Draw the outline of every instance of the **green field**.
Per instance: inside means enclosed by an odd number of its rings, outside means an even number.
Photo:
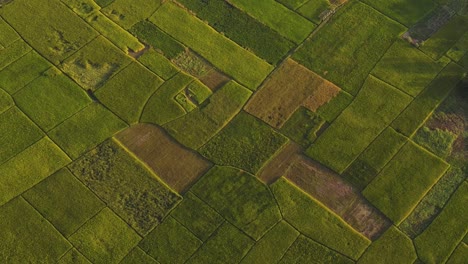
[[[71,264],[278,264],[464,264],[468,256],[467,212],[468,182],[468,0],[45,0],[0,0],[0,264],[48,263]]]

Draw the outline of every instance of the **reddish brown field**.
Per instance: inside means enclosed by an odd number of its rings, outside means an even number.
[[[149,124],[137,124],[119,133],[116,137],[122,144],[150,167],[166,184],[179,193],[183,193],[202,175],[213,165],[197,153],[184,147],[167,134],[163,129],[157,126]]]

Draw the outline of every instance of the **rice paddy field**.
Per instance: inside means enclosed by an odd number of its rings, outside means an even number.
[[[468,264],[468,0],[29,0],[0,0],[0,263],[121,264],[273,264]]]

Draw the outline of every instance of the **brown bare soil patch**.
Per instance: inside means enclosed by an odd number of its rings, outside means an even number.
[[[231,80],[230,78],[218,70],[214,68],[212,68],[207,74],[199,79],[199,80],[214,92],[215,91]]]
[[[257,174],[257,177],[267,184],[271,184],[285,174],[289,167],[294,164],[295,160],[301,152],[302,150],[300,146],[292,141],[289,141],[281,150],[277,152],[277,155],[272,158]]]
[[[299,106],[303,105],[313,111],[317,110],[320,106],[329,101],[340,91],[340,88],[311,71],[303,66],[288,58],[272,75],[246,105],[245,110],[251,114],[261,119],[270,125],[276,128],[280,128]]]
[[[160,127],[150,124],[141,123],[134,125],[127,129],[119,133],[116,137],[122,144],[150,167],[166,184],[179,193],[183,193],[202,175],[213,165],[197,153],[181,145],[170,136]]]

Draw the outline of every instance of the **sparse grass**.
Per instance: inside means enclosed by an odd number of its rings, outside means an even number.
[[[221,165],[228,165],[243,169],[252,173],[256,173],[270,157],[283,146],[287,142],[287,138],[256,118],[242,111],[221,131],[203,146],[198,150],[201,154],[211,160],[215,163]]]
[[[216,210],[220,214],[238,228],[242,230],[251,237],[257,240],[262,236],[281,219],[281,214],[273,196],[269,191],[267,187],[254,176],[236,168],[215,166],[203,176],[194,186],[191,191],[201,199]],[[238,194],[242,191],[242,195]]]
[[[398,115],[411,101],[411,97],[383,82],[370,76],[366,81],[362,89],[350,106],[348,107],[314,143],[306,152],[309,156],[329,167],[337,172],[342,173],[369,145]]]
[[[362,193],[367,199],[388,217],[392,220],[395,225],[398,225],[408,216],[418,203],[447,170],[449,166],[447,163],[410,141],[406,144],[402,148],[375,179],[366,187]]]
[[[443,130],[439,129],[432,130],[427,127],[421,127],[415,135],[413,139],[415,142],[424,147],[438,156],[442,158],[447,158],[447,156],[451,154],[452,149],[452,145],[458,136],[448,131]]]
[[[104,14],[125,29],[129,29],[135,24],[147,18],[152,15],[161,4],[162,0],[153,0],[149,1],[145,0],[115,0],[100,11]]]
[[[91,103],[91,99],[87,96],[85,91],[60,71],[53,67],[15,94],[13,97],[18,107],[23,111],[40,127],[44,130],[48,131]]]
[[[404,29],[402,26],[389,19],[366,5],[357,1],[348,4],[337,12],[336,18],[326,25],[312,38],[306,41],[304,45],[293,55],[293,58],[310,69],[336,84],[349,93],[353,95],[357,94],[371,70],[391,44]],[[366,46],[361,44],[366,42]]]
[[[149,20],[154,23],[163,30],[195,51],[221,70],[232,76],[241,83],[254,90],[258,87],[263,80],[272,70],[272,66],[239,46],[227,38],[217,32],[202,21],[193,16],[185,10],[172,3],[168,2],[162,5]]]
[[[189,50],[185,50],[184,52],[180,53],[174,58],[170,61],[179,67],[182,70],[198,78],[200,78],[204,76],[211,70],[211,66],[197,55]]]
[[[283,126],[281,129],[281,132],[292,140],[304,147],[309,147],[317,137],[317,133],[324,124],[326,122],[321,117],[307,109],[303,107],[299,107]]]
[[[72,173],[99,197],[118,215],[130,226],[143,236],[160,223],[164,217],[179,201],[180,197],[163,184],[151,171],[112,140],[108,140],[98,146],[73,162],[69,167]]]
[[[254,1],[246,0],[230,0],[230,2],[261,22],[278,32],[285,37],[298,44],[302,42],[314,29],[316,25],[284,6],[273,0]]]
[[[284,178],[281,178],[270,186],[273,193],[278,203],[284,219],[303,234],[312,239],[355,260],[363,253],[370,243],[370,241],[349,226],[340,218],[321,204],[297,188]],[[302,209],[307,207],[307,210]]]
[[[99,89],[95,94],[99,101],[124,120],[130,124],[138,122],[141,114],[146,103],[153,93],[160,87],[163,82],[164,81],[148,70],[137,63],[133,62],[128,66],[117,74]]]

